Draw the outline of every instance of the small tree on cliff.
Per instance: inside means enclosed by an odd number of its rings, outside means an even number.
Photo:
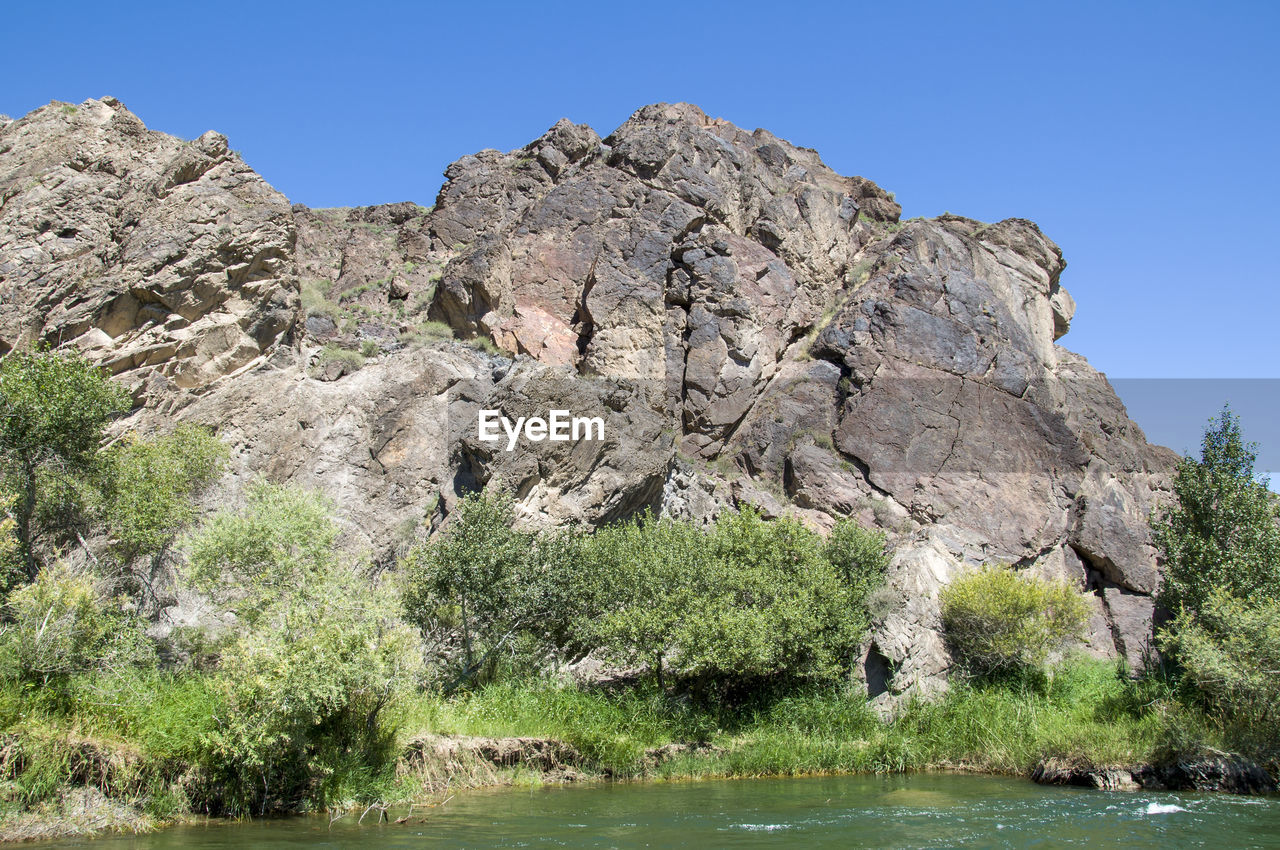
[[[51,351],[12,352],[0,360],[0,465],[16,497],[12,511],[22,572],[29,581],[37,575],[35,548],[37,510],[50,494],[73,489],[75,481],[94,466],[105,426],[112,416],[130,409],[129,392],[110,381],[107,375],[77,354]]]
[[[1160,602],[1175,613],[1185,609],[1193,613],[1200,611],[1215,589],[1243,599],[1280,600],[1280,528],[1277,524],[1277,499],[1254,473],[1257,445],[1244,442],[1238,418],[1226,406],[1219,417],[1211,419],[1203,437],[1201,459],[1184,458],[1177,467],[1173,485],[1176,502],[1166,507],[1153,525],[1154,536],[1166,559]]]

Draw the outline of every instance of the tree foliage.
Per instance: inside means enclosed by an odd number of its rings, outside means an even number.
[[[443,531],[428,544],[414,548],[406,559],[404,601],[407,617],[441,645],[459,641],[462,651],[461,678],[470,679],[485,666],[491,675],[497,662],[504,659],[520,666],[536,659],[515,657],[515,647],[523,646],[525,656],[549,656],[572,653],[577,646],[575,622],[592,609],[592,600],[601,589],[590,587],[593,577],[581,564],[583,536],[573,529],[537,534],[514,529],[514,506],[508,493],[471,494],[461,499]]]
[[[1244,442],[1238,418],[1226,407],[1218,418],[1211,419],[1204,435],[1200,459],[1183,458],[1178,465],[1173,484],[1176,501],[1165,508],[1153,526],[1154,537],[1166,557],[1159,599],[1170,611],[1198,611],[1217,589],[1244,598],[1280,600],[1280,530],[1276,498],[1253,472],[1257,445]]]
[[[38,571],[34,546],[37,533],[34,520],[43,500],[93,468],[105,426],[112,416],[130,409],[129,393],[78,354],[54,351],[13,351],[0,360],[0,460],[17,498],[13,514],[17,539],[26,578],[33,579]]]
[[[1250,601],[1220,590],[1205,598],[1196,613],[1184,607],[1178,615],[1159,635],[1160,649],[1178,659],[1184,679],[1218,718],[1227,721],[1236,743],[1274,756],[1280,749],[1280,652],[1280,602],[1269,599]]]
[[[1280,718],[1280,536],[1276,498],[1253,472],[1258,447],[1244,440],[1238,418],[1227,407],[1205,430],[1200,459],[1185,458],[1178,464],[1173,487],[1176,498],[1153,524],[1153,533],[1166,558],[1159,599],[1175,616],[1158,634],[1159,646],[1167,658],[1174,662],[1189,692],[1223,721],[1233,745],[1271,759],[1280,751],[1280,737],[1273,731]]]
[[[995,676],[1019,673],[1041,667],[1052,651],[1079,637],[1087,619],[1088,609],[1082,595],[1063,581],[1051,581],[996,564],[982,566],[958,577],[943,589],[940,596],[942,625],[945,637],[956,659],[972,674],[979,676]]]
[[[708,532],[670,519],[647,519],[598,533],[594,544],[602,548],[600,562],[613,565],[613,602],[598,619],[597,632],[605,650],[622,660],[645,660],[656,675],[672,674],[706,688],[723,690],[771,679],[827,681],[848,670],[867,621],[851,582],[826,558],[823,540],[792,517],[768,521],[748,507],[739,512],[724,514]]]
[[[828,679],[849,668],[853,650],[866,628],[865,596],[884,579],[884,537],[843,522],[828,542],[793,519],[767,521],[750,509],[725,515],[709,530],[690,523],[647,516],[587,533],[577,530],[535,533],[516,530],[510,496],[475,493],[462,499],[440,535],[407,558],[405,602],[409,619],[446,644],[452,635],[461,646],[464,677],[496,655],[529,669],[553,660],[569,660],[593,650],[621,664],[641,665],[662,683],[674,678],[702,688],[728,688],[766,679]]]

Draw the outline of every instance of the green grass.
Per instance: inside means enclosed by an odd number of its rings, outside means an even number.
[[[474,758],[407,769],[396,757],[408,742],[423,735],[554,738],[575,746],[585,759],[580,768],[589,776],[660,779],[774,776],[960,768],[1025,776],[1040,759],[1054,756],[1078,763],[1129,765],[1161,759],[1173,747],[1222,746],[1221,738],[1209,722],[1179,705],[1160,680],[1133,681],[1109,663],[1076,659],[1058,667],[1052,676],[1018,682],[957,685],[941,700],[912,704],[893,722],[879,720],[857,687],[814,689],[736,705],[704,705],[646,684],[608,692],[541,681],[502,682],[449,697],[427,690],[390,705],[380,721],[396,743],[382,760],[338,751],[317,755],[320,772],[298,809],[343,808],[375,801],[404,804],[442,789],[489,784],[539,784],[545,778],[527,768],[499,768]],[[0,682],[0,818],[46,817],[71,786],[87,783],[143,819],[163,821],[200,807],[201,779],[217,767],[216,733],[221,693],[213,675],[193,671],[180,675],[153,672],[82,676],[60,689],[34,689]],[[705,744],[701,751],[680,753],[662,763],[646,757],[646,750],[674,742]]]
[[[651,689],[633,689],[614,695],[534,683],[494,685],[450,700],[424,695],[402,710],[401,729],[457,735],[554,737],[575,745],[599,768],[620,777],[640,774],[643,750],[672,742],[705,742],[719,749],[709,754],[679,757],[662,766],[659,775],[673,777],[792,775],[832,772],[875,772],[957,767],[1007,774],[1027,774],[1040,759],[1055,756],[1098,764],[1135,764],[1156,758],[1167,742],[1171,715],[1176,715],[1207,742],[1216,737],[1202,718],[1187,717],[1161,686],[1132,681],[1107,662],[1075,660],[1058,668],[1053,678],[1030,682],[959,685],[938,701],[914,703],[893,723],[880,722],[857,689],[839,689],[796,694],[732,710],[699,708]]]
[[[326,316],[336,322],[342,318],[344,311],[340,305],[331,301],[327,297],[333,286],[332,282],[320,280],[304,279],[301,283],[300,293],[301,305],[304,316]]]
[[[366,358],[362,353],[330,344],[323,347],[315,368],[318,372],[329,363],[336,362],[345,364],[348,368],[348,372],[358,371],[365,364]]]
[[[425,345],[435,342],[452,340],[454,336],[453,329],[443,322],[433,321],[427,321],[422,323],[414,330],[403,333],[399,338],[401,342],[410,345]]]

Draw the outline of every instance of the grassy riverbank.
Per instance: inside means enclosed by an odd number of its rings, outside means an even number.
[[[497,684],[450,698],[423,692],[382,717],[379,731],[386,745],[377,757],[356,748],[311,752],[312,793],[298,801],[276,801],[282,809],[309,810],[406,803],[431,798],[445,783],[452,789],[476,785],[564,781],[564,773],[549,774],[528,765],[471,764],[463,757],[412,767],[404,759],[407,744],[425,735],[552,739],[569,744],[580,756],[572,778],[665,779],[778,776],[851,772],[888,772],[951,768],[1025,776],[1040,759],[1052,756],[1096,764],[1133,764],[1157,759],[1170,747],[1219,743],[1205,719],[1188,714],[1157,681],[1131,681],[1108,663],[1078,660],[1058,667],[1051,677],[1023,682],[957,687],[939,701],[911,705],[894,722],[880,722],[857,691],[815,690],[731,707],[703,705],[648,686],[607,693],[540,682]],[[0,693],[0,718],[8,730],[0,756],[7,804],[0,831],[7,837],[21,836],[37,821],[48,831],[87,832],[97,829],[145,829],[194,812],[216,773],[217,696],[199,675],[154,676],[129,681],[100,677],[80,682],[73,698],[40,697],[11,688]],[[698,743],[699,747],[671,748],[656,758],[653,751],[672,743]],[[88,799],[93,806],[67,804]]]
[[[1080,660],[1059,666],[1052,677],[1036,681],[955,687],[939,701],[914,703],[893,722],[881,722],[858,692],[818,690],[718,711],[667,698],[656,691],[635,690],[609,695],[534,685],[498,685],[455,700],[423,699],[405,710],[405,728],[424,727],[443,734],[551,737],[573,744],[596,767],[620,778],[655,774],[645,764],[644,751],[672,742],[704,742],[708,748],[664,762],[655,775],[671,778],[736,777],[844,772],[883,772],[958,767],[997,773],[1024,774],[1045,756],[1063,756],[1099,764],[1142,762],[1157,756],[1178,734],[1211,743],[1217,738],[1203,719],[1188,714],[1159,683],[1128,680],[1110,663]]]

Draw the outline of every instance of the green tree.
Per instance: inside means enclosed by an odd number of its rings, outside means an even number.
[[[596,609],[602,589],[586,560],[586,537],[578,528],[532,533],[514,529],[514,505],[509,493],[473,493],[462,498],[439,534],[432,541],[414,548],[404,560],[404,597],[406,616],[450,656],[459,648],[462,662],[456,681],[497,675],[503,667],[528,672],[569,657],[578,657],[589,649],[577,624]]]
[[[107,375],[77,354],[53,351],[12,352],[0,360],[0,461],[16,495],[13,516],[23,573],[29,581],[37,575],[35,516],[45,494],[93,470],[105,426],[112,417],[129,409],[130,401],[127,390],[111,382]]]
[[[1173,482],[1175,502],[1165,507],[1153,526],[1154,537],[1166,560],[1159,598],[1163,605],[1175,613],[1185,608],[1197,612],[1216,589],[1244,598],[1280,600],[1280,536],[1276,498],[1255,475],[1256,445],[1244,442],[1238,418],[1227,408],[1210,423],[1204,434],[1200,460],[1188,456],[1179,462]]]
[[[1088,609],[1082,595],[1063,581],[1051,581],[1017,571],[1006,565],[985,565],[961,575],[944,587],[940,595],[941,620],[945,637],[956,659],[972,674],[979,676],[995,676],[1021,673],[1041,667],[1052,651],[1079,637],[1087,619]]]
[[[619,660],[644,661],[660,683],[671,674],[705,692],[739,690],[775,681],[827,681],[850,668],[853,652],[865,629],[866,617],[860,599],[839,569],[826,559],[823,540],[792,517],[768,522],[751,508],[722,516],[708,532],[671,519],[648,519],[597,533],[602,562],[610,570],[611,604],[593,626],[604,647]]]
[[[587,542],[584,566],[589,573],[599,576],[599,583],[610,588],[597,616],[584,618],[581,627],[599,647],[619,662],[644,664],[663,687],[673,653],[678,656],[681,631],[698,613],[699,595],[692,577],[707,573],[710,553],[705,534],[690,523],[645,514],[633,521],[620,523],[601,529]]]
[[[411,551],[406,560],[406,580],[404,602],[408,619],[427,631],[435,624],[452,619],[447,609],[454,608],[463,650],[463,677],[469,677],[488,653],[506,642],[524,625],[528,609],[523,600],[529,589],[522,580],[526,564],[534,548],[534,536],[514,529],[514,505],[508,493],[475,493],[462,497],[442,532],[430,542]]]

